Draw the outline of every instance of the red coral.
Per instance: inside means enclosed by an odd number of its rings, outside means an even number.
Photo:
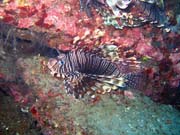
[[[35,106],[33,106],[30,108],[30,112],[31,112],[33,116],[38,117],[39,117],[39,114]]]
[[[14,23],[15,18],[14,17],[13,15],[7,14],[4,16],[3,17],[3,21],[9,23]]]
[[[36,8],[33,6],[27,6],[23,7],[19,7],[18,10],[19,8],[19,14],[18,12],[19,17],[25,18],[26,17],[30,17],[34,15],[38,12]]]

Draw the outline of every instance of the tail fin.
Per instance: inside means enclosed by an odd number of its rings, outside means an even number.
[[[143,89],[146,83],[146,79],[145,74],[142,73],[144,72],[131,72],[133,73],[129,73],[124,76],[125,80],[125,86],[128,88],[134,89],[141,90]]]

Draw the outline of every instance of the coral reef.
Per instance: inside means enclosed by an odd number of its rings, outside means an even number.
[[[179,31],[180,23],[179,0],[170,1],[156,0],[154,4],[149,1],[143,6],[143,0],[138,1],[141,3],[134,3],[134,0],[130,1],[122,0],[118,4],[116,0],[107,0],[113,5],[118,5],[118,10],[103,0],[63,0],[59,1],[55,0],[38,0],[34,1],[30,0],[2,0],[0,4],[0,93],[3,109],[9,111],[7,116],[19,116],[13,122],[5,118],[4,112],[1,110],[0,122],[1,126],[0,130],[0,134],[13,133],[28,133],[22,130],[29,130],[29,125],[34,124],[33,131],[27,132],[30,134],[36,132],[46,135],[73,134],[93,135],[106,134],[118,135],[119,133],[128,135],[133,134],[160,134],[175,135],[179,134],[180,116],[178,109],[180,108],[180,46]],[[64,89],[63,80],[51,77],[46,65],[48,60],[47,57],[53,57],[54,51],[49,55],[48,52],[52,49],[59,53],[55,50],[68,51],[77,48],[86,48],[90,50],[97,48],[105,49],[107,45],[115,46],[116,49],[109,52],[113,55],[106,55],[108,60],[111,56],[114,61],[119,60],[123,61],[130,60],[137,66],[141,66],[148,78],[147,86],[141,91],[117,91],[105,92],[98,89],[95,95],[87,95],[82,100],[77,100],[66,94]],[[148,20],[145,24],[140,21],[135,19],[140,8],[143,9],[146,4],[147,7],[141,16]],[[165,23],[167,25],[163,28],[156,27],[148,22],[158,20]],[[155,14],[155,10],[167,16],[158,19],[159,14]],[[117,10],[121,17],[114,16],[114,12]],[[14,113],[4,105],[6,104],[10,105]],[[25,124],[23,128],[18,122],[18,120]],[[134,24],[141,27],[135,27],[128,24]],[[82,7],[85,12],[78,10]],[[12,100],[17,103],[8,103]],[[154,6],[151,11],[152,3]],[[149,14],[150,18],[146,18]],[[9,127],[8,131],[5,129]],[[16,108],[12,107],[19,106]]]
[[[125,97],[121,94],[117,94],[116,92],[103,95],[98,93],[95,97],[90,97],[86,96],[83,100],[75,100],[72,96],[68,96],[65,92],[63,84],[59,79],[51,77],[43,67],[42,61],[48,61],[41,56],[35,56],[23,57],[23,54],[19,54],[15,62],[12,56],[6,55],[6,57],[10,60],[4,64],[1,63],[1,72],[6,80],[11,78],[13,82],[16,78],[16,86],[8,85],[11,90],[10,92],[18,103],[20,104],[19,110],[21,110],[23,114],[31,114],[33,118],[37,120],[36,127],[41,134],[54,135],[79,134],[90,135],[109,134],[116,135],[117,133],[126,134],[137,134],[141,133],[156,134],[161,134],[165,133],[168,135],[177,134],[179,133],[180,117],[179,112],[169,105],[161,105],[154,102],[149,98],[144,96],[138,92],[134,94],[134,98],[132,99]],[[22,80],[27,85],[26,89],[22,87],[18,88],[17,85],[22,86]],[[13,67],[9,65],[16,65],[14,70],[5,67]],[[10,128],[8,132],[12,132],[13,128]],[[21,130],[21,133],[27,133]],[[19,77],[17,79],[15,74]],[[10,125],[6,120],[8,126]]]

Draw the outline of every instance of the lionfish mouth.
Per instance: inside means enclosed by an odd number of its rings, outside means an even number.
[[[57,59],[52,58],[48,60],[47,66],[51,71],[52,69],[56,64],[58,61]]]
[[[48,60],[47,66],[50,71],[51,75],[55,76],[60,77],[60,74],[58,74],[58,69],[56,65],[57,65],[58,61],[57,59],[53,58],[52,58]]]

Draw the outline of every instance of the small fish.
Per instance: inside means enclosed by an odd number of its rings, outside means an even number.
[[[47,65],[50,70],[52,75],[57,77],[58,78],[63,78],[64,80],[65,88],[67,93],[70,94],[74,95],[75,98],[79,98],[83,97],[86,92],[90,89],[95,92],[98,89],[106,89],[107,91],[121,89],[126,89],[130,88],[134,89],[138,89],[140,88],[142,84],[142,80],[143,76],[142,72],[135,70],[137,71],[128,70],[128,68],[123,68],[128,66],[128,64],[124,65],[122,61],[121,62],[115,61],[114,62],[107,59],[98,55],[98,54],[82,49],[78,49],[64,53],[60,53],[58,57],[49,59],[48,63]]]

